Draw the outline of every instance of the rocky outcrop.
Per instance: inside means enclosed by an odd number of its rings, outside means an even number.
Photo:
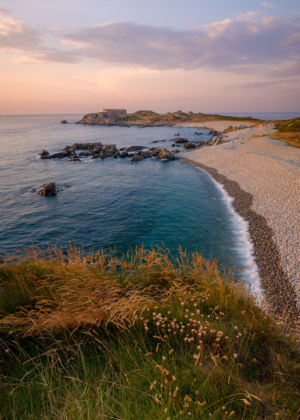
[[[162,149],[159,153],[158,155],[161,160],[175,160],[175,155],[174,157],[173,153],[166,149]]]
[[[138,155],[134,156],[131,160],[131,161],[136,162],[144,160],[144,157],[141,155]]]
[[[196,149],[197,147],[197,145],[193,143],[188,142],[184,144],[184,148],[189,149]]]
[[[172,141],[175,143],[188,143],[188,139],[187,138],[183,138],[179,137],[178,138],[174,138]]]
[[[224,133],[228,133],[237,131],[242,130],[248,128],[248,126],[230,126],[226,128],[223,132]]]
[[[140,151],[146,148],[145,146],[132,146],[128,148],[126,148],[126,150],[127,152]]]
[[[55,196],[57,193],[56,189],[56,185],[54,182],[50,182],[48,183],[43,185],[41,189],[37,192],[37,194],[45,196]]]
[[[69,123],[65,120],[63,120],[62,119],[61,124],[66,124]]]
[[[49,155],[49,152],[43,149],[39,154],[41,156],[45,156]]]

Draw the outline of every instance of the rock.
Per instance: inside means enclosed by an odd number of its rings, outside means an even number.
[[[146,148],[145,146],[132,146],[128,148],[125,150],[128,152],[138,151],[142,150]]]
[[[95,159],[99,157],[99,155],[97,154],[93,154],[91,159]]]
[[[35,193],[36,192],[36,188],[32,188],[30,191],[30,193]]]
[[[124,151],[120,152],[120,153],[119,157],[122,158],[129,156],[127,155],[129,154],[125,151]]]
[[[162,149],[159,153],[158,155],[161,160],[175,160],[175,158],[173,154],[173,153],[166,149]]]
[[[174,149],[173,148],[172,153],[176,153],[174,154],[179,153],[180,153],[180,150],[178,149]]]
[[[5,263],[5,261],[3,257],[1,255],[0,257],[0,265]]]
[[[106,159],[105,158],[104,152],[103,154],[102,152],[98,154],[98,158],[102,159]]]
[[[173,139],[174,143],[188,143],[188,139],[187,138],[183,138],[180,137],[176,138]]]
[[[133,162],[137,161],[141,161],[145,159],[144,158],[142,155],[135,155],[132,159],[131,161]]]
[[[109,151],[108,150],[105,154],[105,157],[112,157],[113,155],[114,154]]]
[[[39,154],[41,156],[45,156],[49,155],[49,152],[43,149]]]
[[[51,183],[44,184],[41,189],[37,192],[37,194],[45,196],[55,196],[56,194],[56,184],[53,182],[49,182]]]
[[[66,124],[69,123],[65,120],[63,120],[62,119],[61,124]]]
[[[71,161],[82,162],[80,158],[77,157],[69,159],[69,161]]]
[[[160,149],[153,147],[155,148],[151,148],[147,151],[150,153],[151,157],[154,157],[158,155],[160,151]]]
[[[189,149],[193,149],[197,148],[196,144],[188,142],[189,143],[185,143],[184,148]]]
[[[178,133],[176,134],[175,135],[175,136],[179,136],[181,134]]]
[[[177,144],[172,144],[172,147],[175,147],[176,145]]]

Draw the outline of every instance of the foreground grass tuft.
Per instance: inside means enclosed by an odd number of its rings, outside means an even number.
[[[180,257],[173,260],[168,251],[160,249],[149,251],[141,249],[122,258],[112,255],[85,253],[75,248],[69,248],[67,255],[55,249],[45,253],[34,249],[28,250],[25,260],[15,255],[0,269],[1,288],[0,311],[1,391],[0,395],[1,419],[162,419],[298,419],[300,411],[300,356],[298,352],[299,342],[285,330],[284,321],[268,316],[242,282],[236,282],[233,276],[220,273],[216,262],[205,261],[199,254],[188,255],[180,250]]]

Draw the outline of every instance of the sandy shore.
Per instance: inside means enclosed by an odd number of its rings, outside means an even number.
[[[273,132],[274,128],[271,124],[266,126],[252,126],[248,124],[223,121],[210,122],[208,127],[220,131],[231,125],[247,125],[248,128],[230,133],[226,137],[230,142],[221,145],[198,149],[197,151],[181,154],[180,158],[187,158],[208,168],[217,170],[215,175],[219,174],[228,180],[237,182],[241,189],[253,197],[250,207],[255,214],[262,217],[267,223],[260,235],[264,237],[266,228],[270,228],[270,232],[276,250],[272,248],[267,233],[265,241],[274,253],[278,250],[279,262],[268,258],[268,264],[275,265],[263,273],[264,268],[261,261],[259,267],[265,282],[269,276],[268,285],[262,285],[274,294],[281,292],[276,298],[278,303],[282,300],[283,306],[288,297],[284,293],[285,288],[280,287],[280,283],[285,286],[287,283],[293,287],[289,294],[292,300],[295,299],[300,310],[300,182],[300,150],[277,140],[266,137]],[[260,244],[255,247],[258,252],[262,252],[263,242],[260,238]],[[203,127],[205,123],[189,125],[196,128]],[[277,263],[283,271],[278,273]],[[254,233],[250,231],[252,238]],[[273,291],[269,288],[273,286]],[[256,251],[256,260],[258,255]]]

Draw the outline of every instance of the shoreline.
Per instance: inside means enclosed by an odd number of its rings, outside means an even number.
[[[213,168],[191,159],[181,156],[179,159],[181,163],[191,165],[199,168],[207,172],[214,180],[218,182],[233,199],[232,204],[234,209],[248,224],[249,234],[254,247],[254,253],[255,261],[258,267],[261,281],[261,287],[264,293],[266,300],[274,314],[287,317],[290,325],[296,325],[299,323],[300,313],[297,303],[297,295],[285,272],[282,268],[280,254],[274,239],[274,232],[269,226],[266,218],[262,216],[252,209],[253,199],[253,195],[243,190],[237,181],[231,180],[224,175],[220,174],[216,168]]]

